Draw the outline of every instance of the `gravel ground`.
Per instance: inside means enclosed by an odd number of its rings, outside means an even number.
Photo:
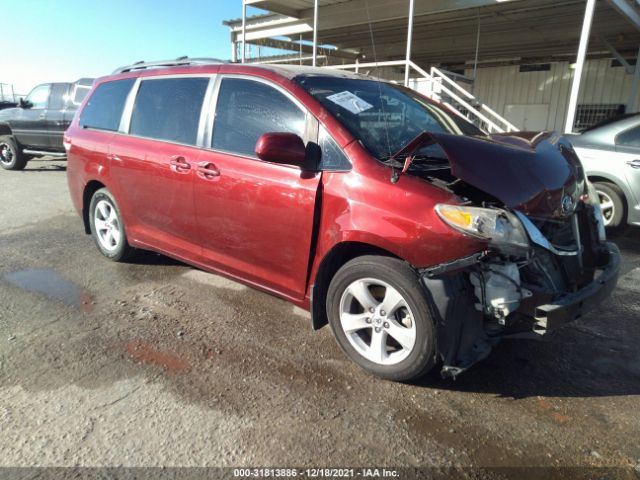
[[[492,467],[621,467],[614,478],[636,478],[633,467],[640,464],[640,228],[630,228],[614,237],[624,252],[623,276],[615,294],[596,311],[541,342],[520,340],[501,343],[488,359],[453,381],[431,376],[414,385],[388,383],[365,374],[343,356],[327,328],[315,333],[309,328],[309,315],[281,300],[155,254],[145,253],[132,264],[115,264],[102,257],[84,231],[69,199],[63,162],[31,162],[24,172],[0,171],[0,405],[0,466],[167,466],[366,466]],[[462,470],[475,479],[474,470]]]

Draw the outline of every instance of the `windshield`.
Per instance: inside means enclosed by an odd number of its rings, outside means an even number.
[[[301,76],[295,80],[328,110],[378,159],[385,160],[406,145],[421,132],[446,133],[458,135],[483,135],[482,131],[466,120],[442,108],[430,103],[408,88],[382,81],[321,76]],[[444,153],[437,147],[432,146],[416,153],[429,156],[444,157]]]

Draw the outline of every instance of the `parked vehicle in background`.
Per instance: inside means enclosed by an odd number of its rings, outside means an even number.
[[[73,203],[102,255],[114,261],[126,260],[138,248],[154,250],[275,294],[311,311],[314,329],[329,323],[340,347],[359,366],[381,377],[402,381],[416,378],[440,363],[443,376],[455,376],[486,356],[500,339],[525,335],[537,338],[563,323],[577,319],[608,295],[616,285],[620,256],[615,244],[607,243],[598,201],[568,140],[553,133],[487,135],[451,111],[405,87],[356,74],[320,68],[270,65],[205,64],[183,59],[170,63],[134,64],[98,81],[64,137],[68,152],[68,183]]]
[[[25,98],[20,100],[17,106],[0,111],[0,166],[7,170],[22,170],[26,165],[28,160],[34,157],[46,155],[57,157],[65,157],[65,151],[63,145],[63,134],[91,87],[93,79],[84,78],[72,83],[49,83],[36,86]]]
[[[588,177],[593,183],[599,196],[606,227],[616,227],[625,223],[640,225],[640,114],[632,114],[608,120],[586,130],[579,135],[569,137],[582,163]]]

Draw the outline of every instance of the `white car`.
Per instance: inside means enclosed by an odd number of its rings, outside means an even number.
[[[569,137],[583,165],[588,178],[595,186],[599,196],[606,227],[615,227],[625,223],[640,226],[640,114],[633,114],[606,121],[586,130],[579,135]]]

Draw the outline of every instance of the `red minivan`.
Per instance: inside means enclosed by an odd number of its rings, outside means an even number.
[[[564,322],[575,320],[609,295],[617,281],[620,255],[615,245],[606,241],[598,201],[569,142],[553,132],[487,135],[450,107],[438,104],[409,89],[362,75],[327,69],[273,65],[245,65],[184,59],[173,62],[137,63],[97,80],[64,138],[68,156],[68,182],[73,202],[101,253],[114,261],[126,260],[138,249],[152,250],[264,290],[311,311],[314,330],[328,323],[345,354],[366,370],[385,378],[404,381],[418,377],[438,364],[444,376],[455,376],[486,356],[496,342],[507,337],[539,337]]]

